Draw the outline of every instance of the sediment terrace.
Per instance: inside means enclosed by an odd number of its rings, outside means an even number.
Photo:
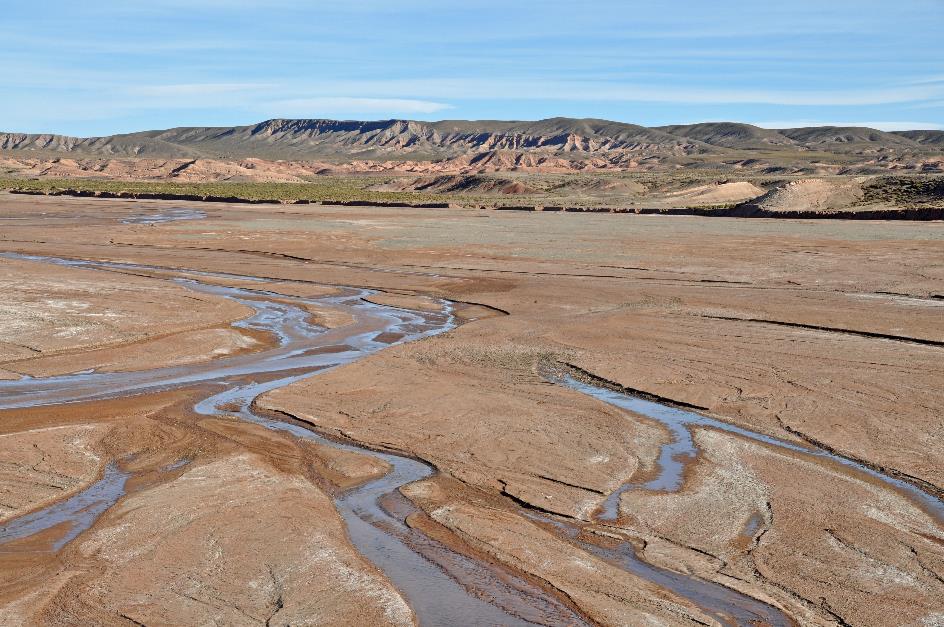
[[[941,220],[944,216],[944,179],[935,175],[861,176],[836,175],[814,178],[786,174],[777,178],[747,175],[736,181],[715,170],[684,174],[625,172],[562,175],[539,171],[421,176],[399,174],[380,176],[366,172],[343,175],[313,174],[305,181],[274,184],[266,179],[210,178],[185,182],[169,177],[87,178],[78,175],[62,179],[48,177],[0,179],[0,188],[16,194],[147,200],[170,200],[224,203],[315,205],[444,209],[469,208],[549,212],[585,212],[654,215],[788,219],[877,220]]]
[[[182,203],[7,196],[0,203],[3,251],[89,261],[77,267],[6,258],[6,294],[60,289],[55,298],[8,299],[14,312],[28,306],[36,337],[60,337],[60,344],[23,349],[0,364],[15,406],[28,390],[68,404],[3,410],[5,529],[12,529],[125,472],[120,496],[68,542],[58,544],[76,528],[60,524],[4,543],[0,561],[2,614],[35,623],[53,617],[103,622],[203,621],[291,623],[302,619],[437,623],[436,598],[461,599],[463,622],[600,623],[918,624],[939,618],[942,568],[940,502],[940,314],[942,233],[936,223],[764,222],[673,217]],[[547,364],[568,364],[599,381],[710,415],[674,425],[636,406],[607,403],[547,379]],[[104,345],[142,346],[176,339],[181,347],[85,374]],[[466,324],[417,342],[405,326],[438,315],[441,300],[470,302],[454,311]],[[233,352],[186,351],[195,325],[254,339]],[[194,324],[174,326],[172,299],[196,296]],[[391,315],[359,343],[358,313]],[[275,374],[258,372],[275,350],[285,361]],[[42,370],[38,364],[75,359],[74,371]],[[384,564],[390,537],[407,551]],[[209,375],[181,382],[180,371]]]

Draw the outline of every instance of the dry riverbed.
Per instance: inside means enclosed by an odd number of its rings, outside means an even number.
[[[313,324],[339,340],[308,351],[320,359],[347,354],[360,309],[437,315],[445,298],[454,303],[457,327],[426,339],[399,343],[410,331],[381,329],[368,357],[261,392],[255,411],[363,448],[349,450],[245,421],[235,404],[210,417],[193,406],[221,388],[209,380],[76,403],[0,411],[0,527],[44,510],[119,472],[128,476],[122,494],[70,542],[67,524],[0,543],[0,615],[5,623],[371,623],[423,623],[425,606],[360,549],[342,502],[345,494],[390,472],[392,461],[369,454],[371,448],[422,460],[436,471],[396,490],[411,502],[400,536],[413,547],[429,538],[450,551],[453,577],[467,590],[481,585],[454,573],[461,558],[479,564],[492,608],[547,625],[582,620],[604,624],[744,622],[749,615],[773,624],[935,624],[944,619],[944,529],[941,514],[944,390],[944,227],[939,223],[817,222],[625,215],[529,214],[479,211],[173,203],[2,195],[0,199],[0,252],[119,262],[105,269],[0,257],[0,378],[15,382],[93,370],[96,375],[140,377],[154,368],[202,370],[279,350],[279,334],[246,325],[259,301],[298,309],[300,326]],[[678,485],[640,487],[666,474],[662,448],[681,437],[664,420],[606,403],[547,377],[562,368],[596,385],[642,394],[711,417],[735,430],[706,425],[683,427],[696,453],[677,460]],[[495,601],[500,580],[530,601]],[[374,291],[346,303],[341,285]],[[157,213],[189,217],[155,222],[128,219]],[[178,279],[201,281],[201,291]]]

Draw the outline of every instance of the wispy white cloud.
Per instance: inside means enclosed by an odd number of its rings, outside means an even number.
[[[942,75],[928,76],[924,77],[910,81],[908,84],[917,85],[922,85],[944,83],[944,74],[940,74]]]
[[[454,106],[451,117],[528,118],[558,115],[609,117],[648,124],[707,118],[789,120],[887,120],[873,125],[898,128],[902,125],[941,126],[944,87],[941,65],[928,51],[934,49],[944,14],[943,0],[911,0],[896,4],[881,0],[795,0],[790,3],[756,3],[746,12],[742,2],[691,0],[659,3],[597,0],[591,10],[571,0],[478,0],[468,3],[444,3],[433,0],[150,0],[146,2],[49,0],[41,12],[29,3],[6,2],[0,50],[0,125],[14,129],[59,130],[75,134],[187,124],[226,124],[264,117],[434,117]],[[482,29],[481,16],[500,13],[502,18]],[[89,38],[86,33],[108,31],[108,38]]]
[[[909,104],[903,107],[903,109],[909,109],[907,110],[918,109],[940,109],[944,110],[944,100],[930,100],[917,103]]]
[[[253,93],[272,88],[274,85],[263,83],[187,83],[185,84],[147,85],[128,87],[127,92],[133,95],[149,97],[160,97],[183,98],[222,95],[220,94]]]
[[[286,117],[339,116],[345,117],[358,115],[429,114],[453,108],[450,104],[435,101],[401,98],[339,97],[335,96],[323,96],[319,97],[285,99],[260,104],[259,109],[267,111],[271,114]]]
[[[655,102],[690,104],[761,104],[803,106],[861,106],[917,102],[944,97],[944,85],[879,86],[869,89],[819,90],[754,89],[739,87],[708,87],[696,85],[658,85],[614,83],[598,81],[544,81],[523,77],[508,77],[496,79],[447,78],[376,80],[342,80],[321,82],[308,90],[341,93],[369,94],[378,98],[415,98],[437,100],[518,100]]]
[[[169,37],[156,40],[116,36],[108,39],[100,38],[68,38],[58,37],[42,32],[31,31],[10,33],[4,35],[5,44],[29,51],[33,57],[45,54],[57,55],[65,51],[72,53],[109,54],[159,54],[179,52],[185,53],[240,50],[246,48],[244,43],[220,38],[196,37],[182,39]]]

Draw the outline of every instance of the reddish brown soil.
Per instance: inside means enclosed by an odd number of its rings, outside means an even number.
[[[589,523],[588,533],[631,540],[647,562],[714,581],[775,605],[802,624],[934,624],[943,614],[944,532],[939,521],[898,492],[837,467],[704,427],[693,433],[700,452],[678,493],[625,492],[618,523],[592,523],[594,509],[623,482],[652,475],[659,447],[670,435],[657,423],[543,381],[537,366],[562,361],[627,387],[697,406],[727,422],[796,442],[811,441],[920,483],[937,494],[944,485],[941,366],[944,229],[939,223],[752,221],[714,218],[224,205],[204,206],[208,219],[149,227],[119,223],[140,206],[136,202],[2,196],[0,247],[6,251],[128,261],[271,277],[286,294],[312,282],[386,289],[376,302],[405,307],[430,306],[428,297],[461,300],[467,324],[439,337],[401,346],[271,393],[260,403],[367,445],[398,449],[434,463],[441,475],[402,490],[445,532],[491,560],[544,582],[593,620],[606,624],[705,620],[686,600],[611,565],[522,514],[521,504]],[[34,623],[60,618],[111,623],[120,615],[142,622],[241,621],[233,607],[263,622],[278,604],[267,566],[284,575],[280,623],[314,616],[329,622],[359,611],[355,622],[410,622],[412,616],[388,581],[353,550],[327,494],[384,470],[360,456],[341,460],[282,435],[222,420],[199,421],[190,414],[182,391],[85,406],[80,412],[8,411],[2,416],[14,474],[35,463],[32,444],[55,452],[57,464],[36,471],[62,474],[66,492],[90,480],[105,461],[140,452],[134,465],[149,477],[61,554],[20,554],[1,563],[3,615]],[[134,343],[139,327],[171,338],[186,331],[136,295],[123,338]],[[14,514],[52,498],[38,476],[17,488]],[[37,269],[34,290],[40,295],[73,270]],[[165,478],[152,472],[163,463],[190,455],[195,461]],[[77,355],[96,350],[115,335],[101,335],[67,347]],[[176,297],[162,278],[116,277],[117,284],[141,282]],[[38,296],[30,302],[46,325],[62,324]],[[104,297],[88,299],[91,313],[114,306]],[[217,309],[213,324],[239,316]],[[180,601],[186,595],[217,604]],[[19,262],[0,261],[11,273]]]

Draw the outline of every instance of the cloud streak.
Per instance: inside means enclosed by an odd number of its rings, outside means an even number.
[[[700,86],[628,84],[592,81],[539,81],[527,77],[492,79],[469,78],[457,78],[351,81],[332,81],[320,84],[317,88],[335,92],[365,94],[390,98],[524,100],[660,102],[695,104],[766,104],[800,106],[861,106],[920,102],[944,97],[944,85],[932,84],[904,86],[886,86],[869,89],[827,90],[806,90],[730,88]]]
[[[241,93],[254,93],[273,88],[273,84],[259,83],[187,83],[185,84],[151,85],[134,86],[127,89],[128,93],[137,96],[164,98],[189,98]]]
[[[340,113],[344,115],[367,114],[371,115],[382,114],[430,114],[454,108],[449,104],[426,100],[395,98],[381,98],[325,96],[323,97],[300,98],[272,101],[263,105],[264,109],[271,111],[280,111],[282,115],[293,117],[308,117],[312,114],[324,115],[328,114],[333,115]]]
[[[441,116],[476,119],[531,119],[556,116],[601,117],[651,125],[690,120],[861,120],[857,124],[940,126],[944,121],[944,77],[934,54],[944,13],[942,0],[912,0],[894,5],[882,0],[794,0],[790,3],[757,3],[747,12],[740,0],[677,0],[667,3],[596,0],[586,6],[565,0],[479,0],[469,3],[438,3],[431,0],[322,0],[152,0],[148,2],[48,0],[42,13],[28,3],[7,3],[4,13],[5,38],[0,38],[0,124],[12,130],[56,131],[71,134],[107,134],[117,130],[250,123],[264,117],[430,118]],[[502,16],[482,28],[482,16]],[[88,32],[108,32],[106,38],[89,38]]]

